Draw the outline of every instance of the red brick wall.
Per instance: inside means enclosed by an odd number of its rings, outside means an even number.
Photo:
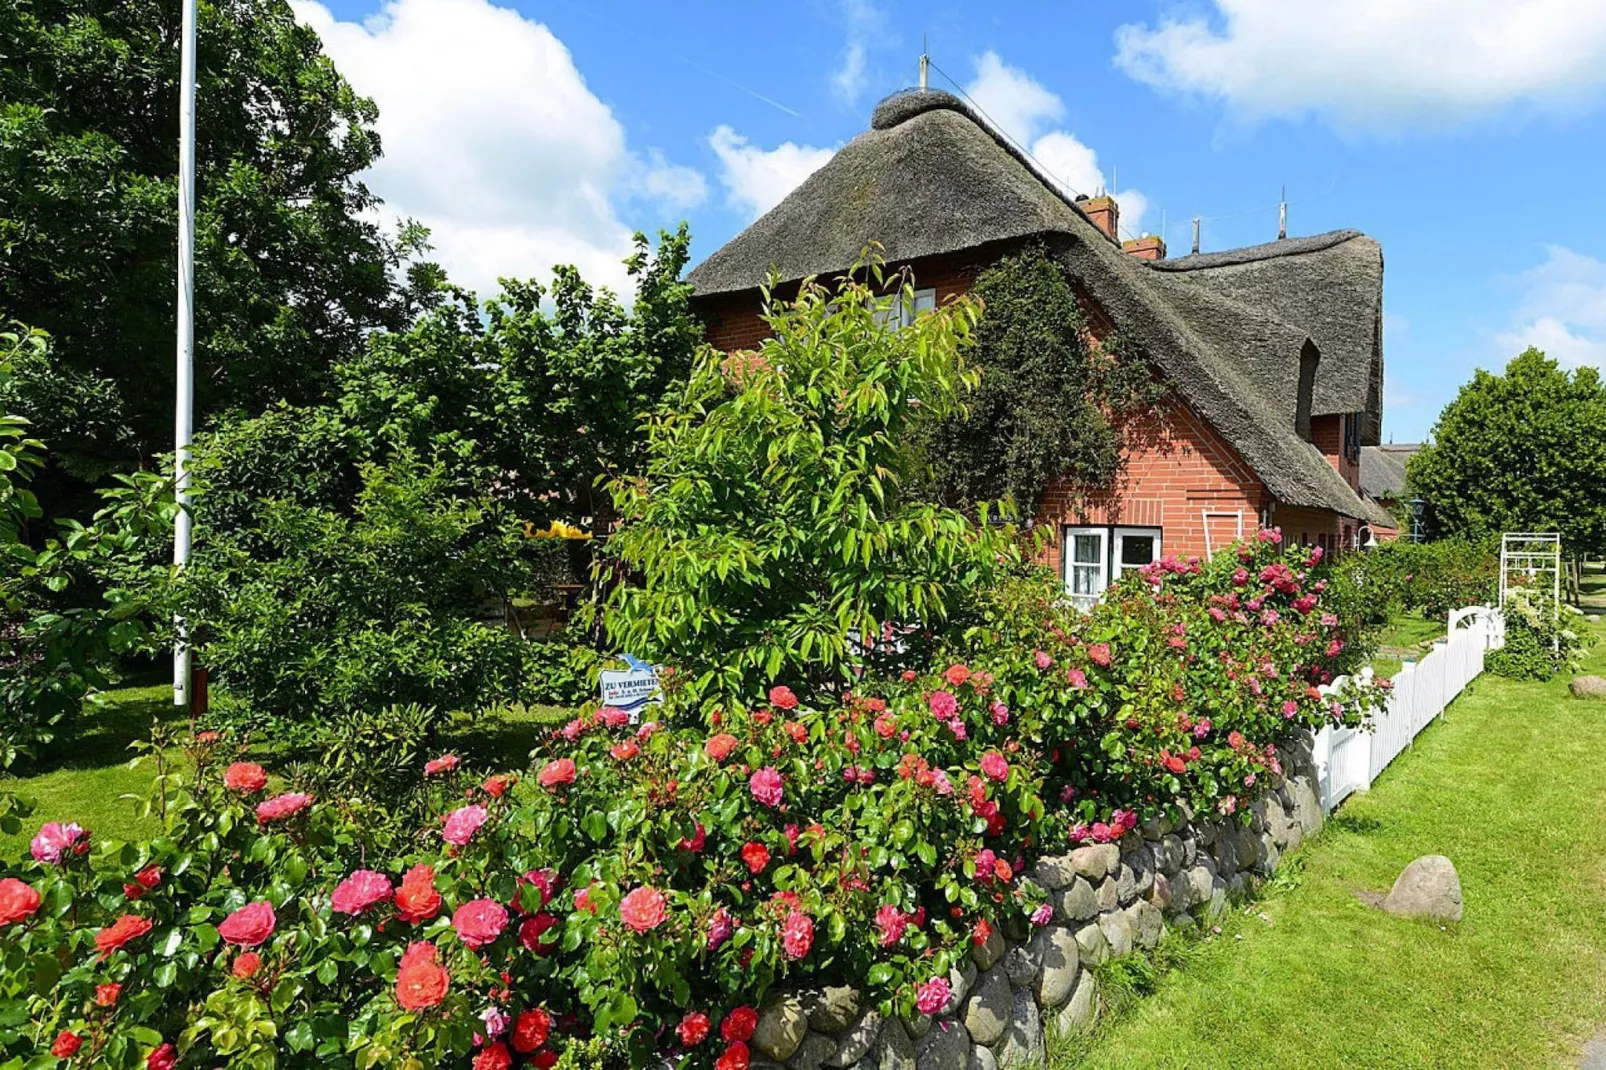
[[[1359,489],[1359,461],[1346,456],[1343,451],[1345,421],[1353,418],[1341,415],[1312,416],[1311,423],[1312,442],[1353,489]]]

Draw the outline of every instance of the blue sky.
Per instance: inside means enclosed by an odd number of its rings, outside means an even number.
[[[1125,227],[1164,234],[1174,254],[1188,252],[1190,217],[1202,215],[1206,251],[1275,238],[1279,192],[1286,185],[1292,235],[1353,226],[1379,239],[1385,252],[1386,440],[1418,440],[1475,367],[1497,367],[1531,342],[1569,365],[1606,363],[1606,107],[1606,3],[1595,0],[1131,0],[1120,4],[802,0],[792,4],[516,0],[508,7],[475,0],[292,0],[356,88],[378,100],[387,155],[368,180],[393,212],[431,225],[439,256],[454,276],[487,293],[498,275],[540,275],[554,262],[577,262],[589,278],[617,284],[630,233],[691,221],[696,259],[719,247],[861,130],[878,98],[913,82],[923,34],[943,88],[955,80],[1071,187],[1105,184],[1122,198]]]

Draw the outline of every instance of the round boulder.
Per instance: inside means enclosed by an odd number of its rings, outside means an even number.
[[[1596,675],[1587,675],[1574,678],[1569,685],[1569,689],[1574,698],[1584,699],[1606,700],[1606,678]]]
[[[1402,917],[1420,917],[1446,921],[1460,921],[1464,913],[1460,881],[1454,866],[1448,858],[1438,855],[1418,857],[1404,869],[1381,904],[1383,911]]]

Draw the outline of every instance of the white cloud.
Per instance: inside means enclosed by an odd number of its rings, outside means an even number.
[[[989,50],[975,60],[976,75],[964,91],[996,126],[1029,151],[1048,174],[1070,193],[1092,195],[1106,189],[1106,181],[1095,151],[1066,130],[1050,128],[1065,116],[1063,100],[1023,71],[1005,64],[996,52]],[[1120,208],[1120,225],[1124,238],[1142,234],[1141,221],[1149,206],[1148,197],[1133,188],[1113,193]]]
[[[1246,121],[1320,114],[1346,129],[1394,132],[1414,124],[1447,126],[1517,107],[1546,112],[1575,110],[1595,99],[1606,84],[1606,5],[1597,0],[1237,0],[1212,0],[1217,18],[1165,18],[1156,25],[1125,25],[1116,30],[1116,65],[1134,79],[1156,87],[1219,99]]]
[[[357,91],[376,100],[384,155],[365,178],[385,203],[387,218],[413,217],[430,228],[436,256],[454,279],[488,297],[500,276],[545,276],[555,263],[574,263],[588,280],[626,290],[621,258],[629,252],[632,229],[619,216],[619,201],[631,198],[678,211],[706,197],[706,184],[696,171],[670,163],[655,149],[645,159],[628,149],[624,129],[608,108],[589,90],[566,48],[545,25],[483,0],[387,0],[380,12],[360,22],[341,21],[316,0],[291,0],[298,18],[319,33],[328,54]]]
[[[849,107],[857,106],[864,89],[868,67],[868,53],[872,44],[884,34],[885,15],[871,0],[840,0],[847,40],[838,64],[829,75],[829,82],[833,95],[843,104]]]
[[[1522,297],[1512,316],[1512,327],[1494,336],[1498,366],[1502,366],[1528,346],[1538,347],[1567,368],[1588,364],[1606,368],[1606,262],[1559,246],[1549,246],[1545,262],[1514,277]]]
[[[708,141],[722,165],[720,179],[727,189],[727,199],[731,205],[748,213],[755,219],[767,212],[834,155],[835,149],[798,145],[788,140],[770,151],[749,144],[747,139],[727,125],[721,125],[712,132]]]

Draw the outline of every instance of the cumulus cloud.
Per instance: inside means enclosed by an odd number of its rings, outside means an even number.
[[[629,250],[632,229],[620,219],[620,205],[632,199],[665,211],[684,210],[706,197],[706,183],[696,170],[671,163],[656,149],[640,156],[629,148],[623,126],[586,85],[567,48],[545,25],[483,0],[388,0],[378,13],[360,21],[341,21],[317,0],[291,0],[298,18],[318,32],[335,64],[358,91],[377,101],[384,156],[366,177],[391,218],[413,217],[431,229],[436,255],[453,279],[487,295],[495,291],[497,276],[545,276],[555,263],[575,263],[588,279],[624,291],[626,279],[620,260]]]
[[[1531,345],[1568,367],[1591,365],[1606,368],[1606,262],[1561,246],[1549,246],[1546,261],[1514,277],[1521,298],[1512,316],[1512,327],[1494,335],[1499,367]]]
[[[728,204],[755,219],[767,212],[834,155],[835,149],[798,145],[789,141],[769,150],[750,144],[746,138],[727,125],[720,125],[709,136],[709,143],[721,163],[720,180],[726,188]]]
[[[1518,108],[1544,112],[1574,110],[1596,100],[1606,83],[1606,5],[1597,0],[1318,0],[1212,0],[1215,17],[1164,18],[1156,24],[1127,24],[1116,31],[1116,65],[1136,80],[1160,88],[1221,100],[1246,122],[1320,114],[1346,129],[1397,132],[1411,125],[1449,126]]]
[[[1063,100],[1020,69],[1008,65],[991,49],[975,59],[975,75],[964,91],[997,127],[1029,151],[1055,181],[1070,193],[1091,195],[1106,189],[1106,181],[1095,151],[1066,130],[1053,128],[1066,114]],[[1113,193],[1119,206],[1123,237],[1142,234],[1141,221],[1149,206],[1148,197],[1133,188]]]

